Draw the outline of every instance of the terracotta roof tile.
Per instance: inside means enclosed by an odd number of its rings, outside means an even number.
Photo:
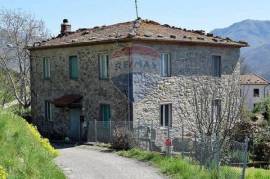
[[[166,25],[160,25],[159,23],[149,20],[144,20],[138,19],[133,21],[115,24],[113,25],[90,28],[77,29],[79,30],[72,32],[70,32],[64,35],[59,35],[56,37],[43,42],[35,43],[31,49],[42,47],[54,47],[64,45],[75,45],[87,43],[92,43],[125,40],[147,40],[172,42],[187,43],[196,43],[216,45],[220,45],[240,47],[244,47],[248,45],[247,43],[243,42],[237,42],[232,40],[228,38],[224,39],[220,37],[214,37],[213,34],[207,34],[203,31],[199,30],[188,30],[179,28],[165,24]]]
[[[254,74],[251,74],[247,75],[241,75],[240,78],[240,83],[243,85],[266,85],[270,84],[269,81],[268,81],[262,77],[258,75]]]

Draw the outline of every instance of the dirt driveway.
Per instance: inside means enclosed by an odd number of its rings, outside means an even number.
[[[61,155],[56,159],[56,163],[61,167],[68,178],[73,179],[161,179],[165,177],[160,174],[158,170],[142,162],[118,156],[114,153],[104,151],[97,147],[91,146],[78,146],[74,147],[59,149]]]

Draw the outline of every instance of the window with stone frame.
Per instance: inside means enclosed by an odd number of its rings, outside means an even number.
[[[161,104],[160,107],[160,126],[163,127],[168,127],[168,126],[172,127],[172,104]]]
[[[212,68],[213,76],[216,77],[221,77],[222,69],[222,65],[221,56],[219,56],[213,55],[212,58],[212,66],[213,70]]]
[[[46,100],[45,103],[45,119],[51,121],[52,121],[52,103],[51,105],[50,101]]]
[[[50,73],[51,69],[50,60],[46,57],[44,57],[43,60],[43,79],[50,79],[51,75],[51,71]]]
[[[162,77],[170,77],[171,75],[171,55],[168,53],[161,53],[160,60],[160,73]]]
[[[260,90],[258,89],[254,89],[253,92],[253,96],[256,97],[260,97]]]
[[[109,56],[106,54],[100,54],[99,57],[99,79],[101,80],[105,80],[109,79]]]

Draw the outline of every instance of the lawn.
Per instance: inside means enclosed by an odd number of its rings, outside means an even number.
[[[17,116],[10,112],[2,111],[0,109],[0,144],[1,142],[0,151],[0,179],[5,178],[4,176],[7,174],[9,178],[32,179],[46,178],[59,179],[64,179],[65,177],[63,173],[55,164],[53,160],[58,154],[58,153],[50,144],[47,139],[43,139],[34,127],[30,125],[23,119]]]
[[[217,172],[208,170],[200,167],[199,165],[191,164],[187,161],[179,157],[170,157],[162,156],[158,153],[145,151],[138,149],[130,149],[132,150],[118,152],[119,155],[125,157],[134,158],[141,161],[149,162],[153,165],[159,168],[161,172],[175,179],[218,179],[216,178],[223,179],[239,179],[241,171],[239,168],[227,167],[222,167],[219,173],[221,174],[217,178]],[[270,179],[270,170],[266,170],[260,169],[248,168],[246,175],[246,179]]]

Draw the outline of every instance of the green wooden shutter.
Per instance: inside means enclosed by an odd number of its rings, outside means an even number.
[[[221,56],[212,56],[212,65],[213,71],[212,69],[213,73],[213,76],[217,77],[221,77]]]
[[[43,78],[45,79],[49,79],[50,77],[50,66],[49,59],[45,57],[43,59]]]
[[[106,72],[105,66],[105,62],[104,55],[102,55],[101,62],[101,77],[102,79],[106,79],[105,70]]]
[[[104,59],[105,63],[105,66],[104,64],[105,68],[105,72],[104,70],[105,76],[105,78],[108,79],[109,77],[109,59],[108,55],[105,55],[105,61]]]
[[[99,75],[100,79],[108,79],[109,77],[109,60],[108,55],[104,54],[100,54],[102,55],[99,55]]]
[[[43,78],[46,79],[46,58],[43,58]]]
[[[161,76],[166,77],[172,76],[171,75],[171,58],[169,53],[161,53],[160,58],[161,59],[160,62],[160,68]]]
[[[160,108],[160,124],[163,128],[163,111],[164,105],[161,105]]]
[[[70,79],[72,79],[72,58],[70,56],[69,61],[69,71]]]
[[[69,67],[70,79],[74,79],[74,80],[78,79],[78,63],[77,56],[71,56],[69,59]]]
[[[105,127],[109,127],[109,123],[111,116],[110,105],[106,104],[101,104],[101,119],[103,122],[103,126]]]
[[[51,103],[50,102],[46,100],[45,103],[45,119],[50,120],[51,120],[52,114],[51,107]]]
[[[48,108],[47,110],[48,105],[47,107],[47,101],[44,102],[45,106],[45,119],[49,118],[48,117],[48,112],[47,114]]]

